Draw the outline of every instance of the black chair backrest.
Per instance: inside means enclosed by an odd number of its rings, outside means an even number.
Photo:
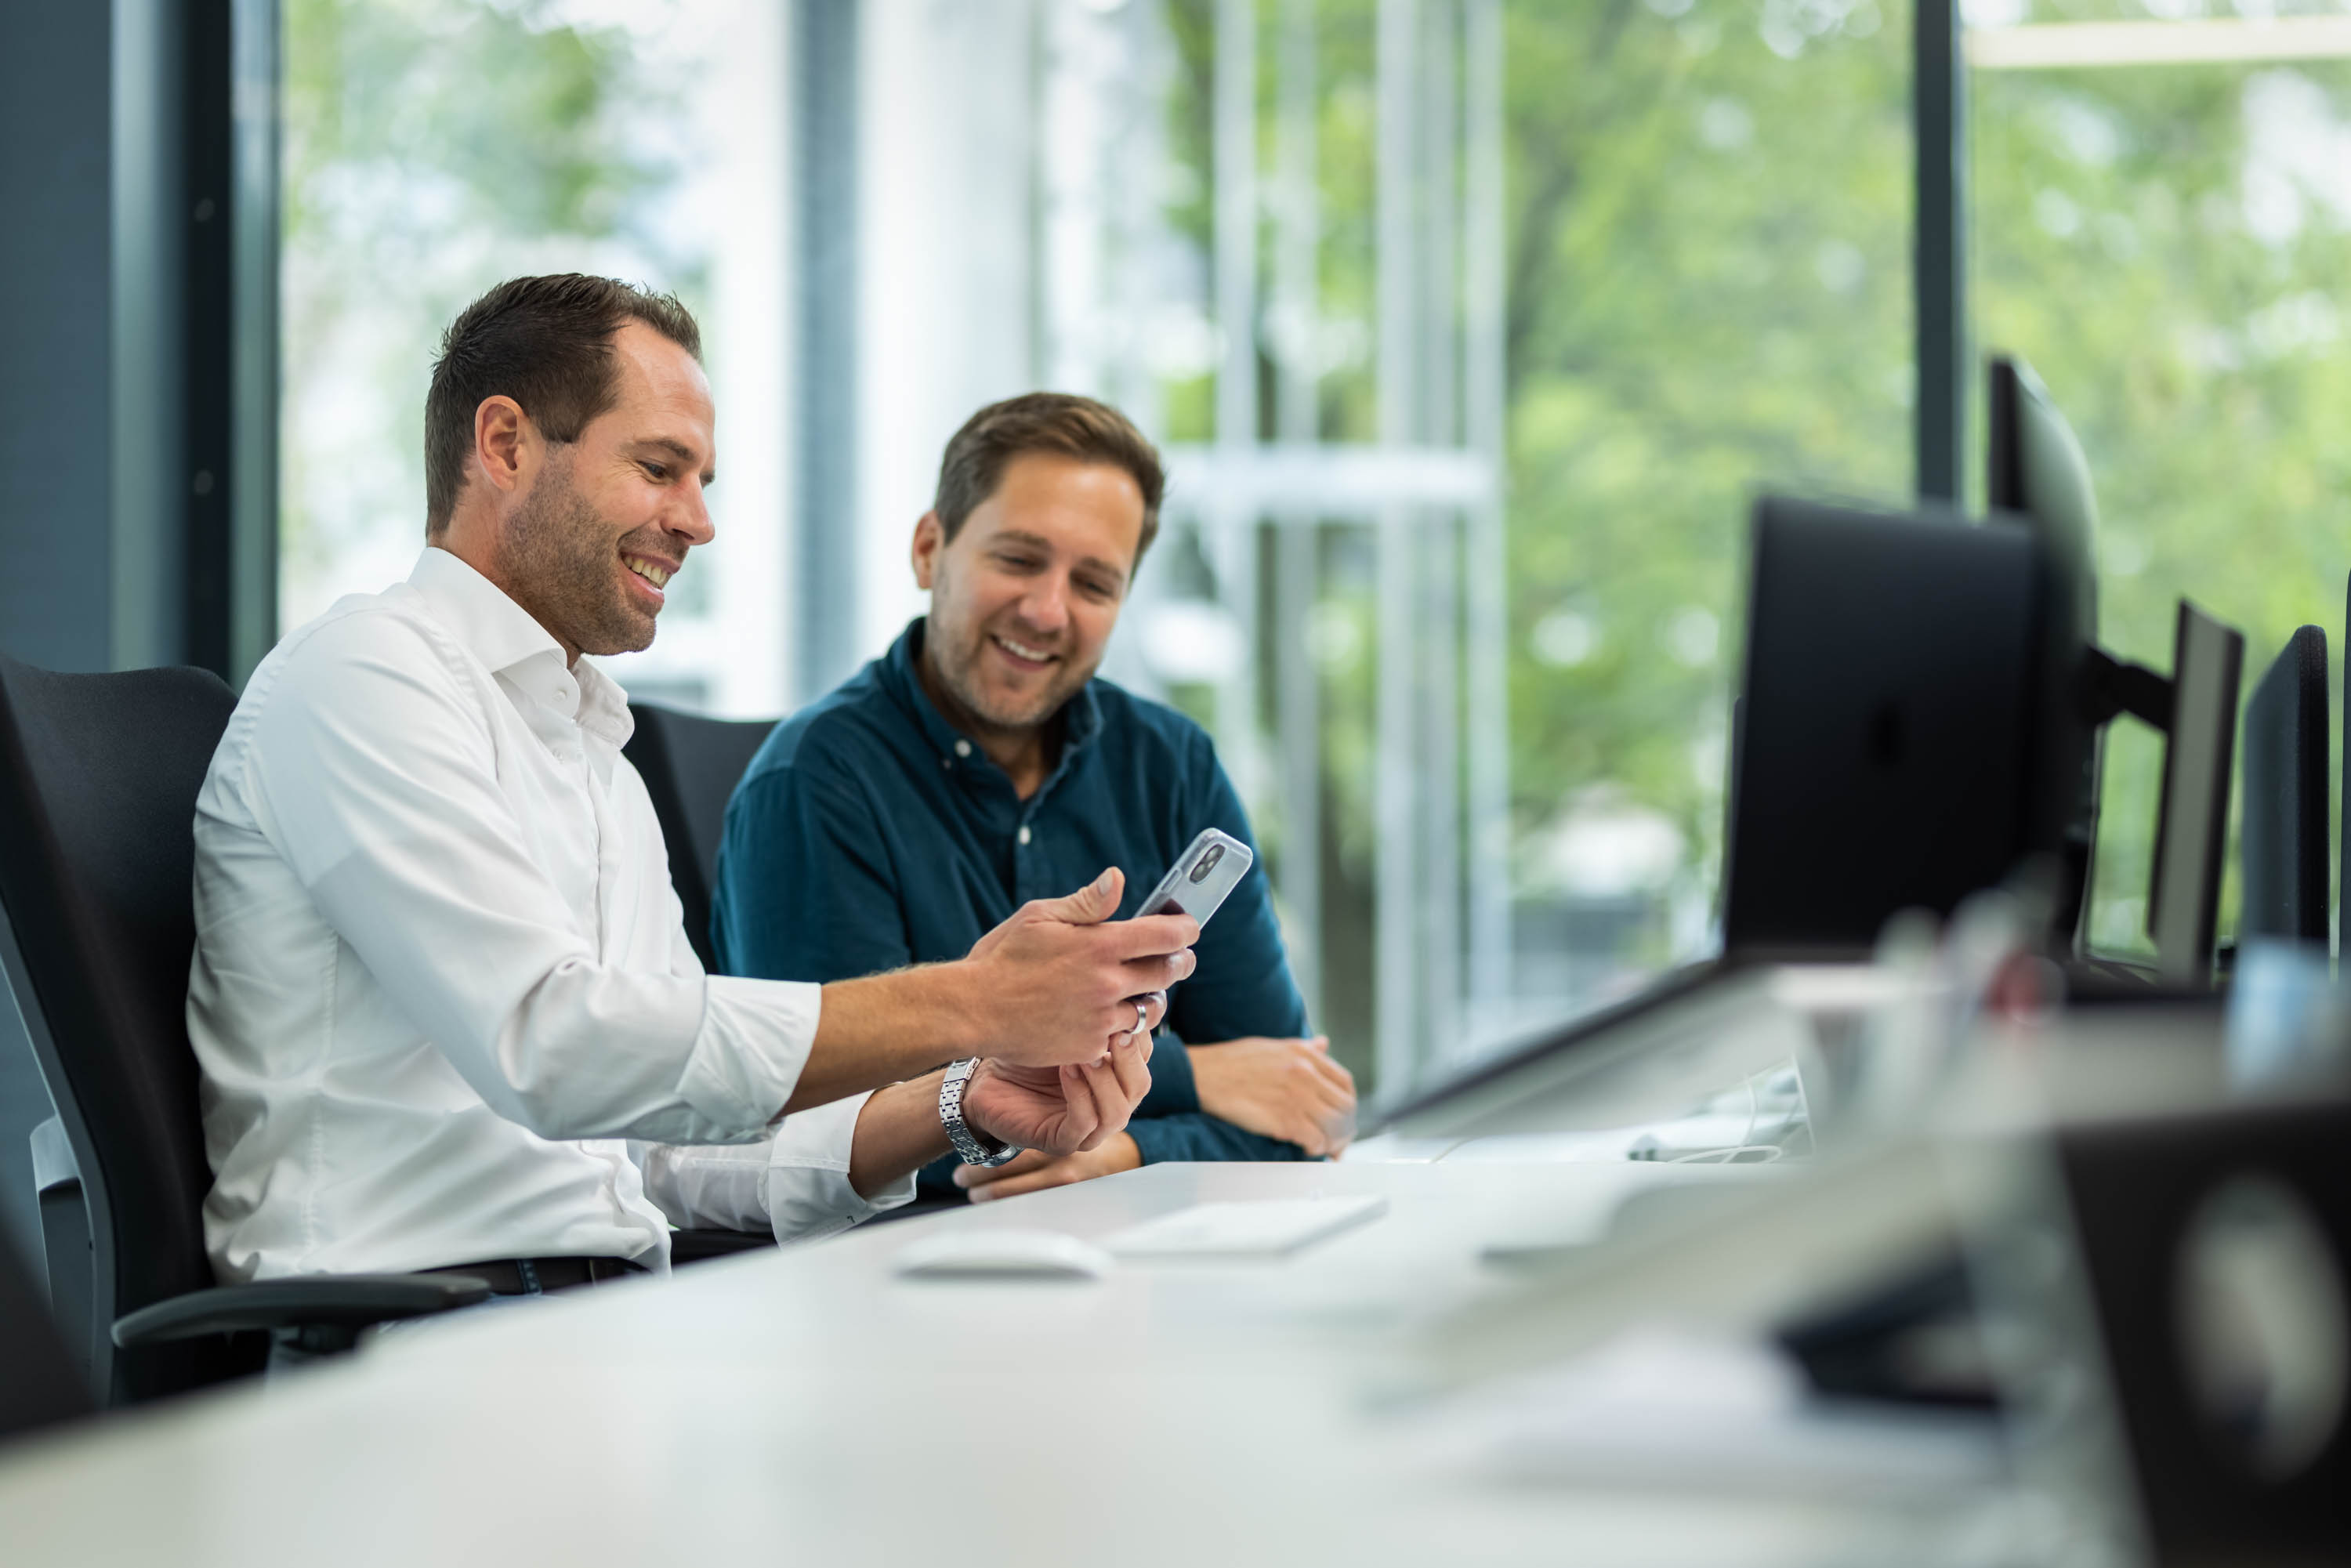
[[[214,1283],[204,1247],[200,1208],[212,1183],[200,1122],[197,1069],[184,1023],[193,943],[193,825],[196,795],[237,699],[221,679],[201,669],[161,668],[107,674],[58,674],[0,658],[0,893],[31,995],[19,997],[44,1075],[80,1167],[93,1243],[94,1390],[102,1402],[128,1402],[200,1385],[244,1368],[247,1356],[219,1341],[115,1354],[105,1334],[115,1316]]]
[[[8,1370],[0,1378],[0,1441],[91,1412],[91,1396],[73,1369],[70,1357],[45,1308],[39,1289],[13,1246],[0,1238],[0,1361]]]
[[[716,869],[726,805],[734,789],[777,721],[727,721],[689,715],[649,704],[631,704],[635,730],[624,751],[644,779],[663,830],[673,883],[682,904],[688,936],[706,968],[714,966],[709,932]]]

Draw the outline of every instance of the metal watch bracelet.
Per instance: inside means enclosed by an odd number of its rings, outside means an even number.
[[[939,1091],[939,1116],[955,1153],[965,1165],[987,1168],[1002,1166],[1021,1152],[1019,1146],[1008,1143],[991,1148],[967,1123],[960,1109],[964,1090],[977,1067],[979,1059],[976,1057],[960,1060],[947,1068]]]

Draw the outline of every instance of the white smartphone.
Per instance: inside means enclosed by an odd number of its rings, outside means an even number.
[[[1253,852],[1245,843],[1220,831],[1209,827],[1196,836],[1139,908],[1138,915],[1188,914],[1203,927],[1253,862]]]

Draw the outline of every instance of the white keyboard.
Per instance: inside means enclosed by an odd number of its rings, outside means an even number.
[[[1364,1197],[1208,1203],[1173,1212],[1113,1233],[1101,1243],[1113,1254],[1123,1257],[1273,1258],[1285,1256],[1319,1240],[1380,1217],[1389,1207],[1385,1197]]]

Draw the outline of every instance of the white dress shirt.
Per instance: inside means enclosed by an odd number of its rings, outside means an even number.
[[[586,660],[568,668],[560,645],[522,609],[454,554],[427,548],[407,583],[344,601],[283,640],[253,674],[210,767],[194,820],[196,945],[188,1009],[214,1185],[204,1207],[208,1250],[225,1281],[323,1271],[395,1271],[511,1257],[612,1256],[667,1268],[669,1222],[771,1226],[782,1240],[832,1231],[913,1195],[911,1176],[869,1204],[848,1183],[850,1141],[862,1094],[776,1123],[807,1059],[820,1014],[820,987],[705,975],[686,938],[651,798],[620,748],[632,729],[622,691]]]

